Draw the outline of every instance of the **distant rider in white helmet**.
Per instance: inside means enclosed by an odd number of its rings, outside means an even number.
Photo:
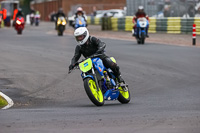
[[[122,79],[121,74],[119,70],[120,69],[118,65],[111,60],[104,52],[104,50],[106,46],[106,44],[95,37],[90,36],[89,33],[89,32],[86,27],[81,27],[77,29],[76,29],[74,33],[74,35],[78,44],[75,49],[75,53],[74,56],[71,61],[71,65],[69,66],[69,70],[71,70],[74,68],[75,64],[79,59],[81,56],[82,54],[85,58],[97,54],[101,54],[98,57],[102,59],[103,63],[106,68],[110,68],[114,73],[114,74],[117,78],[119,83],[120,83],[124,82],[123,77]]]

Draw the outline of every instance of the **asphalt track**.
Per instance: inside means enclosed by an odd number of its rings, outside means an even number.
[[[132,99],[129,104],[122,105],[118,101],[106,102],[103,107],[97,107],[92,104],[85,93],[79,70],[75,71],[69,75],[67,74],[70,61],[73,55],[76,43],[72,35],[65,35],[59,38],[53,30],[54,23],[50,24],[42,23],[40,27],[29,27],[28,25],[21,36],[17,35],[13,29],[9,28],[0,29],[0,91],[11,97],[16,105],[8,110],[0,110],[0,133],[94,133],[154,133],[200,133],[200,47],[186,47],[149,43],[147,41],[146,45],[137,45],[135,40],[131,41],[114,40],[101,38],[107,45],[106,49],[107,55],[115,57],[121,69],[122,74],[124,78],[129,85]]]

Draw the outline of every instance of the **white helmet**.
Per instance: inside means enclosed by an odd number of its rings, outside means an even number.
[[[74,35],[76,39],[77,42],[81,45],[85,44],[87,41],[89,37],[89,32],[86,27],[81,27],[77,28],[74,32]]]
[[[77,13],[78,11],[83,12],[83,11],[82,7],[78,7],[77,9]]]
[[[139,10],[144,10],[144,7],[143,6],[139,6],[138,9]]]

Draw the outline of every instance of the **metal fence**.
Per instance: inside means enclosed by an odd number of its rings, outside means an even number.
[[[127,8],[127,16],[132,16],[137,12],[138,8],[140,5],[144,6],[145,11],[150,17],[154,16],[155,17],[195,17],[196,13],[200,15],[200,0],[126,0]]]
[[[153,16],[157,11],[157,6],[160,1],[161,0],[154,0],[154,2],[150,3],[150,1],[148,0],[126,0],[127,8],[127,16],[132,16],[137,12],[138,8],[140,5],[144,6],[146,13],[147,11],[149,16]]]

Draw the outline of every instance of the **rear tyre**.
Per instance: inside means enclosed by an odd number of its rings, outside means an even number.
[[[122,87],[117,88],[119,89],[120,93],[119,94],[118,101],[123,104],[125,104],[129,103],[131,98],[130,97],[130,92],[128,87],[126,87],[127,91],[124,91]]]
[[[91,78],[88,78],[84,79],[84,86],[86,93],[91,101],[97,106],[101,106],[104,105],[104,99],[103,94],[101,90],[102,89],[97,90],[96,84],[94,80]]]

